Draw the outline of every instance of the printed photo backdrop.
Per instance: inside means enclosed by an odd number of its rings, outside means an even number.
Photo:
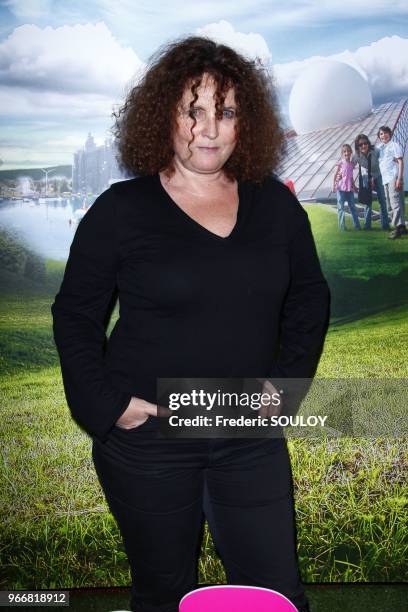
[[[186,34],[203,34],[230,45],[251,58],[258,57],[274,79],[287,136],[286,155],[278,175],[294,189],[309,215],[322,265],[332,291],[332,320],[318,372],[320,379],[355,380],[355,385],[372,380],[388,394],[380,406],[369,403],[360,435],[289,440],[294,472],[300,563],[305,582],[391,582],[404,580],[403,538],[406,516],[403,474],[406,433],[398,415],[404,400],[402,389],[407,377],[406,341],[407,325],[407,236],[391,241],[380,227],[376,199],[371,232],[355,232],[346,213],[347,232],[339,232],[332,178],[342,143],[351,143],[362,130],[375,143],[378,126],[388,123],[406,153],[408,133],[408,8],[402,2],[387,6],[376,0],[367,2],[331,3],[323,8],[318,1],[281,3],[238,2],[186,4],[178,0],[149,4],[95,0],[90,3],[12,0],[0,4],[0,103],[2,130],[0,153],[0,228],[2,441],[0,506],[2,530],[1,588],[15,589],[129,585],[129,568],[117,528],[107,508],[90,459],[90,440],[71,419],[64,396],[58,360],[52,336],[50,306],[61,282],[68,251],[78,223],[97,196],[113,182],[125,178],[119,169],[110,132],[112,109],[122,102],[125,90],[137,81],[150,55],[163,43]],[[224,582],[223,568],[216,556],[210,535],[205,533],[199,567],[201,582]],[[381,428],[384,415],[392,426],[385,431]],[[119,314],[115,306],[107,334]]]

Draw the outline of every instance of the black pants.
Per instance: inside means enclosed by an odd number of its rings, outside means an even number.
[[[203,521],[203,495],[206,490],[205,508],[210,528],[225,569],[228,583],[266,587],[281,592],[297,606],[304,605],[306,601],[298,573],[291,472],[285,440],[273,439],[162,439],[144,425],[128,431],[114,427],[106,443],[94,440],[93,457],[96,471],[108,503],[121,531],[132,572],[132,610],[139,612],[178,612],[178,604],[182,596],[197,586],[197,565]]]

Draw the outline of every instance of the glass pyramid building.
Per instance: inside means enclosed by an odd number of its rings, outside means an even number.
[[[383,125],[387,125],[394,131],[393,138],[400,143],[405,155],[408,139],[408,99],[403,99],[396,102],[386,103],[376,107],[366,118],[338,126],[301,135],[288,135],[286,143],[286,154],[277,173],[283,181],[293,181],[296,194],[300,201],[323,202],[337,199],[332,191],[333,177],[336,163],[340,160],[341,144],[346,143],[351,144],[354,154],[354,140],[359,133],[365,133],[372,143],[376,145],[378,128]]]

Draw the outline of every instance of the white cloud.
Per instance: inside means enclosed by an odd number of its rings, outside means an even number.
[[[10,86],[23,86],[32,90],[53,91],[74,94],[81,92],[117,95],[137,71],[143,68],[143,63],[131,48],[121,46],[103,22],[93,24],[40,28],[35,25],[26,24],[16,28],[12,33],[0,46],[0,77],[2,82]]]
[[[33,25],[25,25],[17,28],[0,46],[0,117],[4,117],[9,125],[11,121],[18,120],[10,131],[10,138],[2,144],[3,151],[0,155],[8,165],[18,165],[23,159],[26,166],[41,163],[72,163],[72,153],[83,145],[87,132],[91,131],[97,136],[105,133],[113,124],[111,116],[113,105],[122,101],[125,86],[144,66],[131,48],[121,46],[103,23],[54,28],[48,27],[42,29]]]
[[[355,62],[366,72],[373,96],[379,98],[384,98],[397,95],[408,95],[408,38],[403,38],[396,36],[392,36],[383,38],[367,46],[361,47],[352,55]],[[338,54],[338,59],[342,59],[342,54]]]
[[[251,59],[259,58],[264,65],[268,65],[271,60],[271,54],[265,40],[260,34],[251,32],[249,33],[236,32],[230,23],[224,20],[218,21],[220,22],[208,24],[203,27],[196,30],[197,34],[203,36],[210,38],[216,42],[230,46],[240,53]]]
[[[322,59],[332,59],[342,61],[356,68],[368,81],[374,100],[387,99],[400,95],[408,95],[408,64],[406,60],[408,56],[408,39],[395,36],[383,38],[367,46],[361,47],[354,52],[346,50],[341,53],[328,56],[314,56],[301,61],[297,61],[281,64],[275,64],[273,69],[281,95],[288,95],[297,77],[311,64]],[[350,101],[354,92],[350,92]]]
[[[328,56],[313,56],[301,61],[296,61],[273,65],[272,70],[282,101],[288,95],[296,79],[308,66],[323,59],[332,59],[341,61],[352,66],[368,81],[374,100],[389,99],[399,95],[408,95],[408,64],[406,60],[408,56],[408,39],[395,36],[383,38],[369,45],[358,48],[354,53],[348,50]],[[251,58],[259,57],[264,65],[269,68],[272,63],[272,57],[265,40],[259,33],[252,33],[247,34],[236,31],[229,22],[222,20],[216,23],[209,24],[197,30],[198,34],[207,36],[219,42],[229,45],[238,51]],[[336,10],[342,10],[339,3]],[[352,91],[349,96],[352,100]],[[303,6],[302,10],[308,7]]]
[[[0,155],[5,167],[71,163],[73,152],[82,146],[89,130],[97,136],[103,135],[112,124],[112,105],[122,100],[125,86],[136,71],[144,67],[131,48],[122,48],[103,23],[92,25],[54,28],[48,27],[43,29],[30,25],[18,27],[0,47],[0,75],[2,82],[0,89],[0,114],[6,121]]]
[[[55,120],[60,122],[67,121],[73,118],[83,119],[108,118],[112,110],[112,99],[103,95],[93,94],[72,94],[61,92],[46,91],[46,92],[14,87],[0,87],[0,116],[11,117],[32,117],[36,120],[43,119]]]

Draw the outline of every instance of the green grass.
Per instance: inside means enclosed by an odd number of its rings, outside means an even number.
[[[346,378],[402,378],[408,376],[408,359],[406,359],[408,324],[408,309],[407,305],[389,309],[379,313],[346,323],[331,323],[325,343],[324,350],[317,372],[317,377]]]
[[[406,507],[408,500],[405,482],[407,465],[406,442],[387,439],[329,439],[325,441],[297,440],[291,441],[291,456],[296,485],[297,517],[300,563],[303,577],[307,582],[394,581],[403,580],[406,575],[405,559],[407,551],[406,537],[407,521]]]
[[[356,278],[366,280],[382,274],[396,278],[401,271],[408,268],[408,264],[406,256],[408,252],[408,241],[405,237],[395,240],[388,240],[388,231],[382,231],[378,223],[374,224],[372,230],[358,232],[352,229],[350,222],[346,232],[339,231],[337,225],[337,215],[330,205],[322,204],[310,204],[304,206],[312,225],[313,234],[318,248],[319,254],[325,273],[336,272],[348,278]]]
[[[0,285],[1,289],[0,300],[0,375],[7,375],[29,369],[39,371],[44,367],[59,364],[52,333],[51,305],[61,283],[65,263],[51,260],[46,260],[46,266],[47,276],[45,284],[34,283],[27,279],[4,270],[0,270]],[[118,306],[114,310],[108,330],[110,332],[118,315]]]
[[[2,520],[2,588],[52,588],[100,585],[129,585],[128,566],[118,530],[108,510],[94,472],[90,455],[90,441],[69,418],[60,384],[54,384],[59,377],[58,368],[44,368],[42,373],[31,372],[10,377],[3,384],[4,403],[2,425],[3,439],[1,473],[2,491],[0,513]],[[289,440],[295,484],[300,561],[303,576],[306,581],[400,581],[404,575],[404,536],[407,515],[404,511],[407,501],[403,486],[406,467],[406,443],[401,440],[368,439],[312,440]],[[200,563],[200,577],[202,582],[219,582],[223,580],[223,571],[210,537],[206,531]]]
[[[311,222],[321,264],[330,287],[332,296],[331,311],[333,321],[347,321],[360,318],[368,314],[385,311],[391,308],[408,304],[408,239],[404,237],[397,240],[388,240],[388,233],[375,226],[370,232],[352,230],[341,233],[337,228],[337,215],[326,205],[307,205],[306,209]]]
[[[129,569],[117,527],[109,512],[92,465],[89,439],[70,419],[64,396],[57,356],[52,338],[50,306],[61,281],[64,263],[47,260],[46,265],[46,283],[40,284],[4,271],[0,272],[1,379],[2,405],[0,483],[1,487],[0,512],[2,530],[0,587],[5,588],[57,588],[64,587],[126,585],[130,583]],[[406,555],[404,537],[407,494],[402,476],[406,468],[406,440],[394,438],[331,439],[326,440],[294,439],[289,441],[294,476],[300,560],[303,578],[308,581],[401,581],[405,577],[402,561]],[[332,290],[334,313],[318,372],[322,378],[366,378],[391,380],[407,376],[408,362],[405,356],[407,321],[407,289],[403,282],[406,277],[408,240],[389,241],[381,230],[368,233],[338,232],[336,215],[323,206],[307,206],[324,268]],[[199,565],[201,582],[223,582],[224,574],[210,536],[206,530]],[[110,331],[117,315],[117,308],[111,318]]]

